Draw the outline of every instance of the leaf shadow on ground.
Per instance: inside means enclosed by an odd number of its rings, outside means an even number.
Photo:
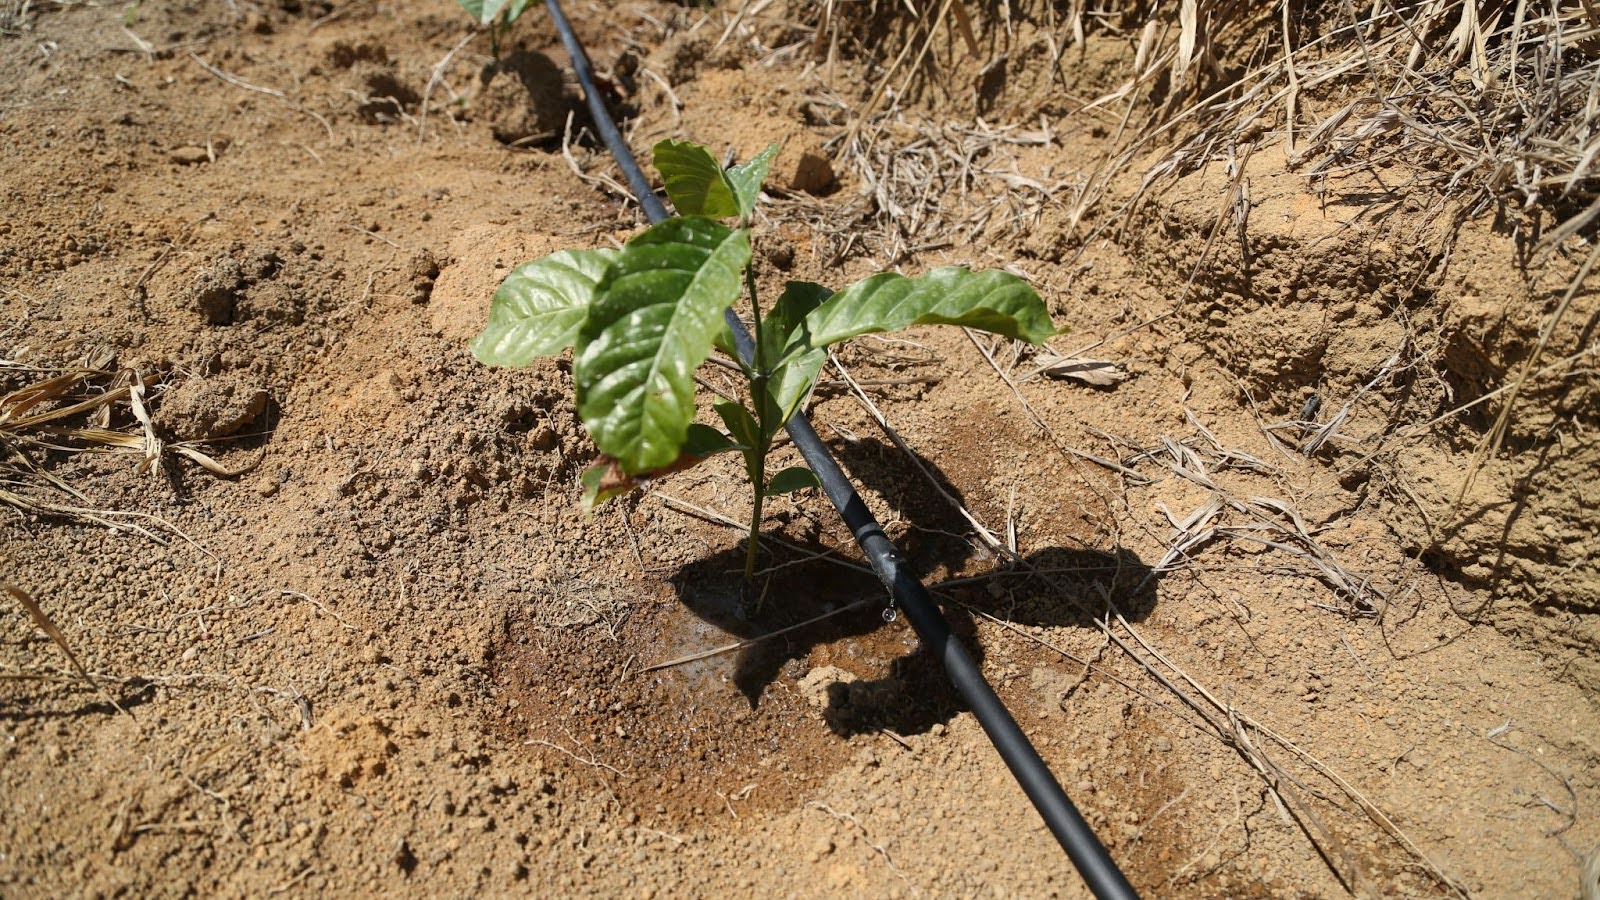
[[[731,679],[754,709],[782,673],[795,678],[821,672],[825,683],[801,686],[825,694],[824,718],[841,736],[884,729],[899,734],[920,734],[967,708],[936,659],[925,651],[907,622],[885,625],[886,592],[873,574],[838,562],[860,559],[856,548],[834,548],[819,539],[769,528],[770,547],[766,572],[748,589],[742,583],[742,544],[684,566],[668,579],[680,601],[700,619],[739,640],[762,639],[738,650]],[[961,645],[981,664],[985,652],[976,632],[974,613],[1020,625],[1094,629],[1110,598],[1130,621],[1143,620],[1153,608],[1156,589],[1148,567],[1127,549],[1046,548],[1027,554],[1019,564],[998,560],[972,538],[969,525],[941,494],[964,502],[945,476],[923,458],[918,462],[939,484],[933,491],[914,463],[904,455],[869,438],[833,448],[860,490],[882,495],[895,513],[889,530],[908,565],[934,594]],[[799,628],[800,623],[837,609],[838,614]]]

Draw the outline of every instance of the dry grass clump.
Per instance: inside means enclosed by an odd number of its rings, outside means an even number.
[[[1280,0],[1271,4],[1224,0],[1164,3],[1093,0],[869,0],[820,6],[816,45],[829,55],[853,50],[878,67],[867,102],[855,104],[837,156],[860,175],[875,211],[859,224],[895,249],[890,258],[952,241],[971,243],[1002,209],[1008,224],[1032,226],[1046,203],[1066,202],[1069,234],[1090,217],[1113,229],[1134,220],[1127,214],[1094,216],[1130,171],[1143,174],[1121,214],[1159,186],[1220,159],[1240,178],[1243,159],[1266,146],[1283,147],[1291,169],[1334,191],[1341,179],[1384,188],[1373,212],[1418,205],[1447,224],[1443,254],[1461,223],[1490,212],[1512,229],[1531,261],[1561,248],[1580,257],[1560,304],[1542,323],[1536,347],[1510,376],[1510,394],[1468,469],[1472,474],[1500,448],[1519,394],[1588,275],[1600,261],[1600,0]],[[963,82],[954,69],[962,43],[975,53],[969,22],[979,22],[989,58],[977,73],[1042,57],[1027,48],[1048,45],[1049,79],[1030,81],[1057,96],[1029,107],[1072,110],[1060,129],[1092,120],[1112,138],[1097,167],[1075,182],[1011,184],[995,176],[1001,141],[951,140],[952,124],[916,125],[902,102],[916,93],[917,80]],[[1127,46],[1119,80],[1091,99],[1072,97],[1064,72],[1091,59],[1094,41]],[[989,136],[1035,123],[984,124]]]
[[[15,36],[24,33],[29,27],[29,15],[31,0],[8,0],[0,4],[0,35]]]
[[[1281,27],[1260,37],[1278,44],[1266,62],[1186,111],[1198,127],[1158,171],[1173,171],[1215,156],[1225,147],[1259,132],[1283,138],[1292,161],[1313,175],[1329,176],[1360,168],[1399,162],[1415,172],[1419,185],[1464,203],[1462,215],[1470,217],[1497,203],[1506,209],[1545,209],[1554,217],[1543,239],[1553,245],[1577,233],[1592,233],[1600,208],[1600,7],[1594,3],[1427,0],[1409,3],[1336,4],[1332,20],[1313,4],[1280,3]],[[1173,67],[1183,65],[1182,36]]]
[[[1074,193],[1075,183],[1057,179],[1043,180],[1023,175],[1005,149],[1048,144],[1052,137],[1041,129],[990,126],[980,120],[972,126],[921,121],[915,126],[897,123],[878,132],[847,135],[841,153],[861,178],[867,203],[853,239],[863,240],[892,266],[916,254],[951,247],[971,246],[981,238],[1014,237],[1036,221],[1046,202]],[[874,117],[878,123],[888,119],[892,113]]]
[[[1145,166],[1144,185],[1235,153],[1243,145],[1282,142],[1294,166],[1312,177],[1331,177],[1364,168],[1402,164],[1415,191],[1461,202],[1462,218],[1495,206],[1502,211],[1535,210],[1549,214],[1530,225],[1549,247],[1577,234],[1591,235],[1600,213],[1600,0],[1347,0],[1337,3],[1180,0],[1177,4],[1104,0],[989,0],[872,0],[857,4],[818,4],[816,46],[829,57],[854,50],[877,62],[880,71],[868,103],[860,104],[844,152],[869,169],[875,165],[870,144],[855,140],[878,114],[896,108],[921,79],[950,78],[935,47],[969,45],[970,21],[1009,37],[1027,26],[1048,45],[1050,66],[1070,69],[1086,41],[1098,37],[1123,41],[1134,49],[1124,82],[1077,107],[1114,123],[1114,147],[1079,202],[1079,216],[1103,197],[1110,183],[1136,165]],[[991,49],[984,71],[1007,64],[1004,50]]]

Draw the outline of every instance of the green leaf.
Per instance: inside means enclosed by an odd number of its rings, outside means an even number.
[[[576,342],[574,377],[579,415],[601,452],[616,459],[624,472],[635,474],[667,466],[677,458],[694,415],[694,371],[710,353],[713,339],[723,327],[722,314],[740,294],[742,271],[751,258],[748,231],[730,229],[703,217],[668,219],[631,240],[616,258],[596,287],[596,295]]]
[[[757,362],[764,369],[769,369],[779,361],[795,336],[796,329],[804,322],[807,316],[828,300],[832,293],[829,289],[813,283],[791,280],[768,312],[763,314],[758,342],[764,358]]]
[[[458,0],[459,5],[476,18],[480,25],[489,25],[504,10],[506,14],[506,21],[508,25],[516,20],[525,10],[532,0]]]
[[[772,163],[780,151],[779,145],[773,144],[748,162],[730,167],[725,173],[725,177],[732,186],[741,217],[747,218],[756,206],[762,185],[766,178]]]
[[[759,445],[759,428],[754,418],[746,408],[737,402],[725,401],[714,404],[714,409],[722,419],[734,441],[746,448],[753,448]]]
[[[774,370],[767,383],[767,394],[776,418],[774,428],[781,428],[795,413],[803,402],[827,358],[827,352],[824,348],[806,351],[788,359]]]
[[[1022,279],[1002,271],[973,272],[964,268],[946,266],[913,279],[891,273],[875,274],[837,293],[807,316],[802,332],[790,342],[789,353],[822,348],[862,334],[895,331],[916,324],[951,324],[969,327],[1039,344],[1055,333],[1046,308],[1034,290]]]
[[[698,423],[692,423],[688,428],[682,452],[687,455],[703,458],[722,452],[748,449],[713,427]]]
[[[713,341],[714,348],[720,352],[739,367],[747,379],[754,377],[754,371],[739,352],[737,342],[724,316],[724,321]]]
[[[765,492],[767,496],[773,496],[806,488],[822,486],[816,474],[806,467],[788,467],[775,474],[767,484]]]
[[[500,11],[508,0],[458,0],[459,5],[475,18],[481,24],[487,25]]]
[[[723,218],[742,214],[735,186],[707,149],[698,144],[667,139],[656,144],[653,151],[654,165],[662,176],[667,194],[680,215]]]
[[[752,484],[757,484],[763,465],[763,457],[760,449],[765,449],[765,443],[761,439],[759,426],[753,415],[741,404],[731,401],[715,403],[713,407],[728,428],[733,440],[743,445],[743,452],[747,475]]]
[[[489,320],[483,332],[470,344],[476,359],[489,365],[526,367],[536,357],[553,355],[572,346],[593,302],[596,285],[619,252],[611,249],[563,251],[520,265],[503,282],[491,301]]]
[[[580,481],[584,488],[581,499],[582,507],[586,512],[590,512],[611,499],[630,493],[639,483],[627,478],[617,479],[613,461],[602,458],[600,462],[584,470],[580,477]]]
[[[825,350],[803,350],[796,356],[787,358],[783,351],[797,338],[797,332],[808,315],[828,299],[832,292],[826,288],[809,282],[791,281],[768,313],[763,316],[760,329],[760,348],[763,358],[761,366],[770,372],[766,385],[768,424],[775,434],[799,407],[826,358]]]

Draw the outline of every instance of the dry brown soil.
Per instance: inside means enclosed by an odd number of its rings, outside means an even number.
[[[0,55],[0,394],[35,383],[103,347],[143,378],[162,454],[53,451],[0,432],[60,488],[6,457],[0,575],[36,596],[94,677],[89,688],[19,604],[0,602],[0,895],[1084,896],[1084,888],[906,622],[883,622],[882,599],[824,498],[806,492],[774,504],[758,592],[738,580],[746,500],[735,464],[708,463],[590,516],[578,510],[576,476],[594,454],[571,409],[567,363],[490,371],[466,351],[509,267],[556,248],[614,245],[640,228],[640,214],[606,182],[617,170],[582,134],[564,55],[541,8],[515,25],[494,78],[489,43],[450,2],[45,3],[6,3]],[[1218,163],[1126,208],[1124,186],[1074,224],[1074,197],[1115,135],[1119,110],[1075,111],[1128,76],[1135,38],[1098,33],[1053,71],[1042,20],[975,3],[980,54],[942,42],[897,116],[873,120],[882,160],[927,161],[930,147],[961,147],[898,195],[839,153],[848,110],[865,104],[881,71],[813,42],[814,5],[621,3],[571,8],[639,148],[672,134],[746,157],[773,139],[787,143],[757,235],[763,285],[798,276],[836,286],[881,267],[1010,266],[1034,281],[1067,333],[1053,347],[1116,364],[1128,377],[1108,387],[1028,375],[1045,360],[945,330],[856,342],[839,355],[904,448],[830,368],[811,407],[814,420],[1133,883],[1148,896],[1573,896],[1600,830],[1596,393],[1592,361],[1549,372],[1525,391],[1505,447],[1455,500],[1499,401],[1445,415],[1499,387],[1529,355],[1575,267],[1561,254],[1533,261],[1488,218],[1454,235],[1372,171],[1314,190],[1269,147],[1235,175]],[[1540,366],[1592,347],[1597,299],[1586,290],[1553,334]],[[823,624],[683,666],[646,667],[860,603]],[[220,477],[170,448],[187,442],[241,475]],[[896,50],[904,37],[888,27],[854,36]],[[104,425],[143,433],[124,400]],[[931,208],[951,223],[930,236],[916,218]]]

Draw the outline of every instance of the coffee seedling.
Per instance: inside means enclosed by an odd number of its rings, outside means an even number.
[[[586,508],[631,490],[644,479],[687,468],[716,453],[741,452],[754,495],[744,574],[753,577],[764,498],[818,484],[812,472],[799,466],[767,474],[766,459],[777,433],[807,398],[832,345],[863,334],[897,331],[916,324],[955,324],[1039,344],[1055,333],[1044,304],[1026,281],[1005,272],[946,267],[912,278],[880,272],[836,293],[813,283],[791,281],[768,308],[759,303],[751,260],[751,215],[778,147],[725,170],[698,144],[668,140],[654,147],[654,163],[679,214],[649,228],[620,249],[564,250],[524,264],[510,274],[493,297],[488,325],[471,346],[480,362],[517,367],[571,348],[578,415],[604,457],[582,477]],[[716,347],[731,357],[746,376],[746,402],[722,401],[711,405],[725,430],[697,423],[694,373]],[[740,355],[723,314],[748,290],[754,352]]]

